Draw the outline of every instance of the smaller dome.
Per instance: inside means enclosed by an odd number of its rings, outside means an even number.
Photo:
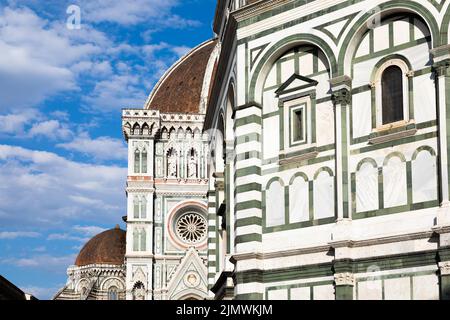
[[[113,229],[105,231],[95,236],[85,244],[76,258],[75,265],[80,267],[95,264],[101,264],[120,265],[124,264],[126,247],[126,232],[120,229],[118,225]]]

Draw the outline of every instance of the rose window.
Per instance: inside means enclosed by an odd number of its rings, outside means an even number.
[[[202,216],[196,213],[188,213],[183,215],[177,220],[176,225],[176,232],[179,238],[186,243],[190,244],[194,244],[198,243],[204,239],[206,235],[207,231],[207,224],[206,219]]]

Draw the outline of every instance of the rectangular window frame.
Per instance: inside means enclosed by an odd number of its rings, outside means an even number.
[[[316,114],[315,110],[316,104],[316,90],[310,90],[308,91],[291,93],[290,95],[279,98],[280,118],[280,158],[279,163],[282,164],[293,161],[313,158],[317,156],[316,132]],[[294,131],[293,124],[293,113],[300,108],[304,108],[303,116],[304,120],[303,131],[303,139],[299,141],[294,141],[293,135]]]
[[[289,138],[290,143],[290,147],[306,144],[308,136],[307,131],[308,124],[307,121],[307,102],[305,102],[300,104],[289,107],[290,113],[289,111],[290,140]],[[298,140],[295,139],[295,134],[296,124],[295,126],[296,118],[296,114],[298,110],[302,110],[301,129],[303,138]]]

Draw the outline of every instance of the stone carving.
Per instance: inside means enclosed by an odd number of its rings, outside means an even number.
[[[441,275],[450,275],[450,261],[447,261],[443,262],[439,262],[439,267]]]
[[[346,106],[350,105],[351,101],[351,94],[349,90],[344,88],[345,89],[341,89],[333,93],[332,97],[333,103],[334,103],[336,107],[337,105]]]
[[[168,162],[167,168],[167,172],[168,172],[167,176],[170,178],[176,178],[177,176],[177,161],[176,152],[172,149],[171,149],[168,154],[167,164]]]
[[[189,213],[184,215],[179,218],[176,224],[176,232],[180,239],[181,238],[183,242],[191,244],[195,244],[201,242],[205,238],[207,230],[207,224],[206,219],[199,214],[195,213]]]
[[[133,300],[145,300],[145,291],[144,287],[142,283],[138,283],[134,286],[133,293]]]
[[[194,152],[193,152],[190,157],[189,161],[188,170],[188,178],[196,178],[197,176],[197,160]]]
[[[355,278],[353,274],[348,272],[346,273],[342,273],[336,274],[334,275],[336,286],[354,286],[355,284]]]

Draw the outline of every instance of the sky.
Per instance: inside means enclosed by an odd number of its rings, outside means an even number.
[[[154,85],[167,68],[196,45],[213,37],[212,23],[217,0],[0,0],[0,274],[28,293],[34,294],[40,299],[50,299],[67,281],[66,268],[74,263],[77,253],[91,237],[118,224],[125,228],[122,218],[126,213],[126,197],[125,192],[127,147],[121,132],[121,108],[141,108]]]

